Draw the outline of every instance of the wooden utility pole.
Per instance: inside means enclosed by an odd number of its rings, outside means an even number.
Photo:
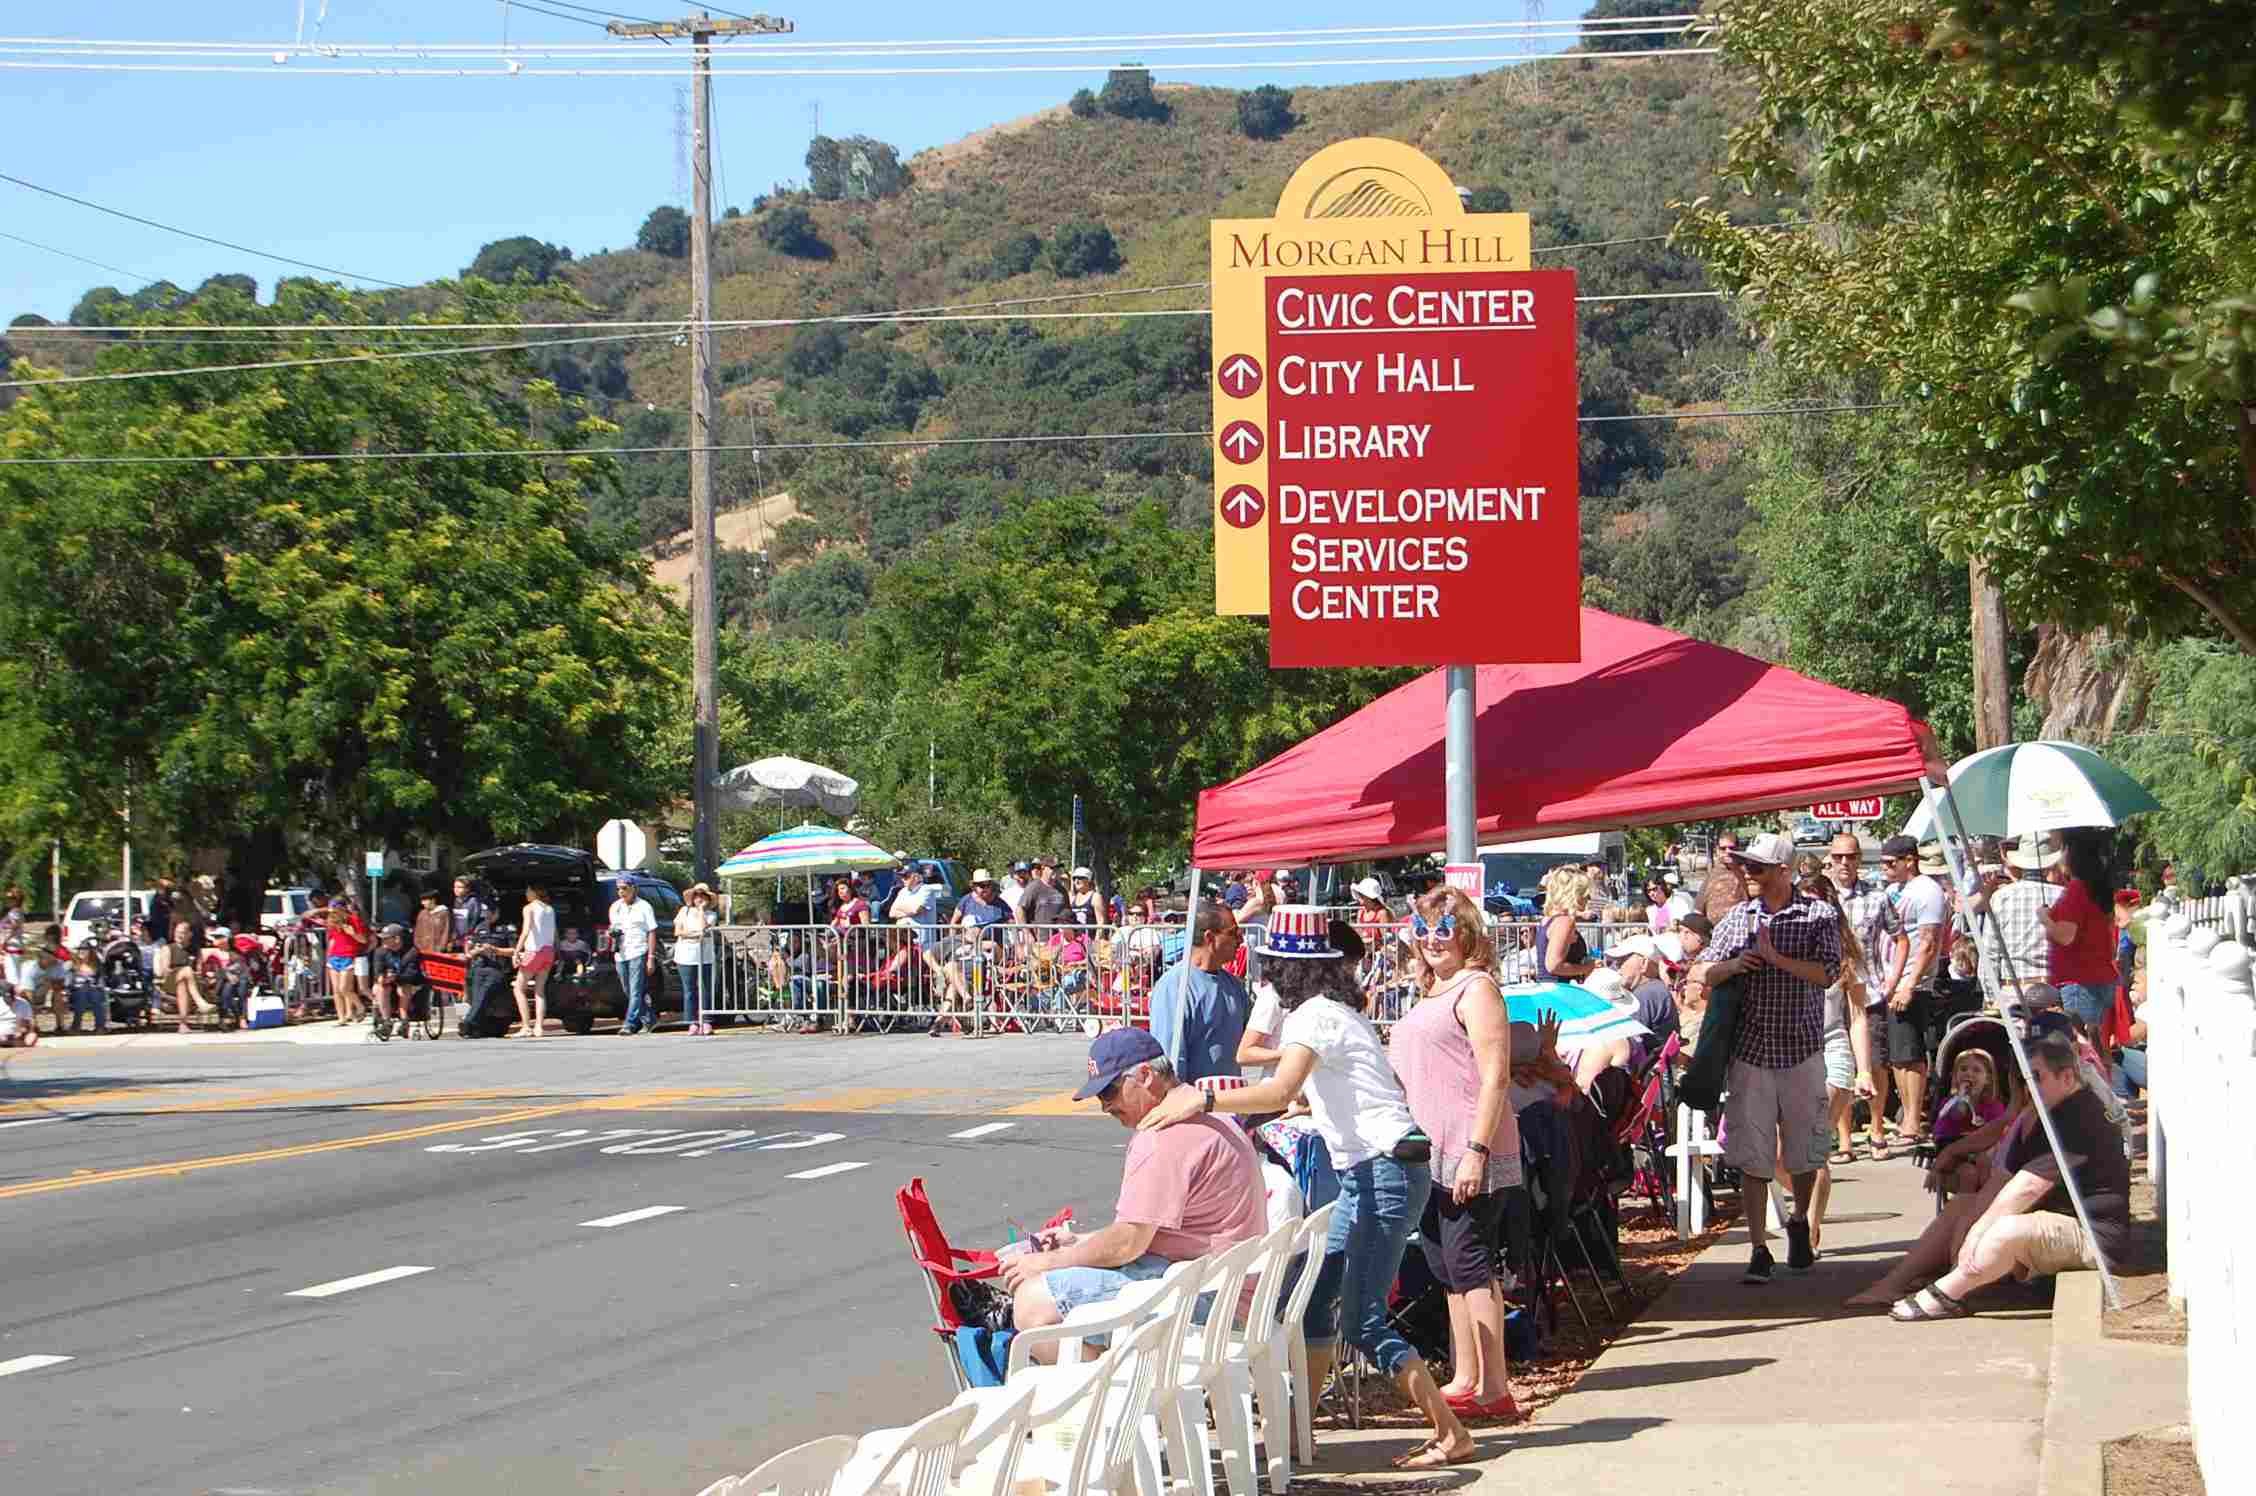
[[[2001,589],[1978,560],[1969,563],[1973,664],[1973,711],[1977,751],[2013,742],[2012,709],[2012,684],[2007,670],[2006,621]]]
[[[691,39],[694,110],[690,250],[691,309],[689,335],[691,366],[689,438],[689,493],[693,542],[694,802],[693,854],[697,879],[712,880],[718,863],[717,784],[719,773],[717,702],[717,611],[715,593],[715,520],[711,487],[713,392],[711,360],[712,218],[711,49],[715,37],[792,32],[793,22],[761,15],[742,18],[715,18],[701,13],[676,22],[608,22],[607,31],[622,38]]]

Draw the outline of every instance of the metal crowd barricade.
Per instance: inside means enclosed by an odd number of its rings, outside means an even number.
[[[850,1032],[949,1031],[973,1034],[1086,1031],[1091,1025],[1148,1024],[1150,988],[1165,964],[1181,957],[1181,927],[1000,924],[981,928],[887,924],[848,926],[750,924],[719,927],[713,995],[703,1006],[706,1017],[773,1024],[790,1032],[826,1027]]]

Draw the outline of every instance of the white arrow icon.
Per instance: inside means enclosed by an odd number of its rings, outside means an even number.
[[[1256,491],[1248,487],[1238,487],[1225,498],[1223,505],[1225,516],[1234,526],[1241,528],[1247,527],[1259,520],[1263,510],[1263,501]]]
[[[1241,423],[1231,427],[1224,435],[1223,444],[1237,460],[1242,462],[1259,453],[1262,443],[1261,437],[1255,429],[1249,425]]]
[[[1234,394],[1243,396],[1259,386],[1261,375],[1259,365],[1241,353],[1223,366],[1221,378],[1225,386]]]

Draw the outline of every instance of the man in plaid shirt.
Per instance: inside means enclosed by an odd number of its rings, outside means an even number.
[[[1990,889],[1969,904],[1974,911],[1988,915],[1982,938],[1979,972],[1984,995],[1991,1004],[2002,1008],[2008,998],[2017,996],[2021,987],[2045,981],[2050,944],[2041,918],[2063,891],[2043,878],[2062,860],[2059,851],[2046,851],[2030,837],[2006,856],[2016,877]],[[2011,965],[2010,991],[2006,957]]]
[[[1791,870],[1795,847],[1786,835],[1770,832],[1731,854],[1747,896],[1716,928],[1707,961],[1694,974],[1708,986],[1737,977],[1743,981],[1725,1101],[1726,1163],[1741,1173],[1752,1252],[1743,1282],[1767,1285],[1774,1269],[1768,1242],[1767,1188],[1781,1161],[1790,1177],[1796,1212],[1787,1225],[1790,1269],[1806,1272],[1815,1262],[1807,1216],[1817,1175],[1832,1148],[1824,1055],[1824,993],[1839,977],[1841,965],[1840,916],[1828,901],[1795,890]]]

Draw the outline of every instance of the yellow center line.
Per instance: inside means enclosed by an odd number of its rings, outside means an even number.
[[[305,1157],[467,1130],[540,1119],[577,1111],[635,1109],[648,1104],[645,1096],[631,1095],[614,1098],[580,1099],[559,1103],[317,1143],[286,1146],[220,1156],[59,1176],[0,1187],[0,1200],[50,1193],[96,1184],[178,1176],[216,1168]]]

